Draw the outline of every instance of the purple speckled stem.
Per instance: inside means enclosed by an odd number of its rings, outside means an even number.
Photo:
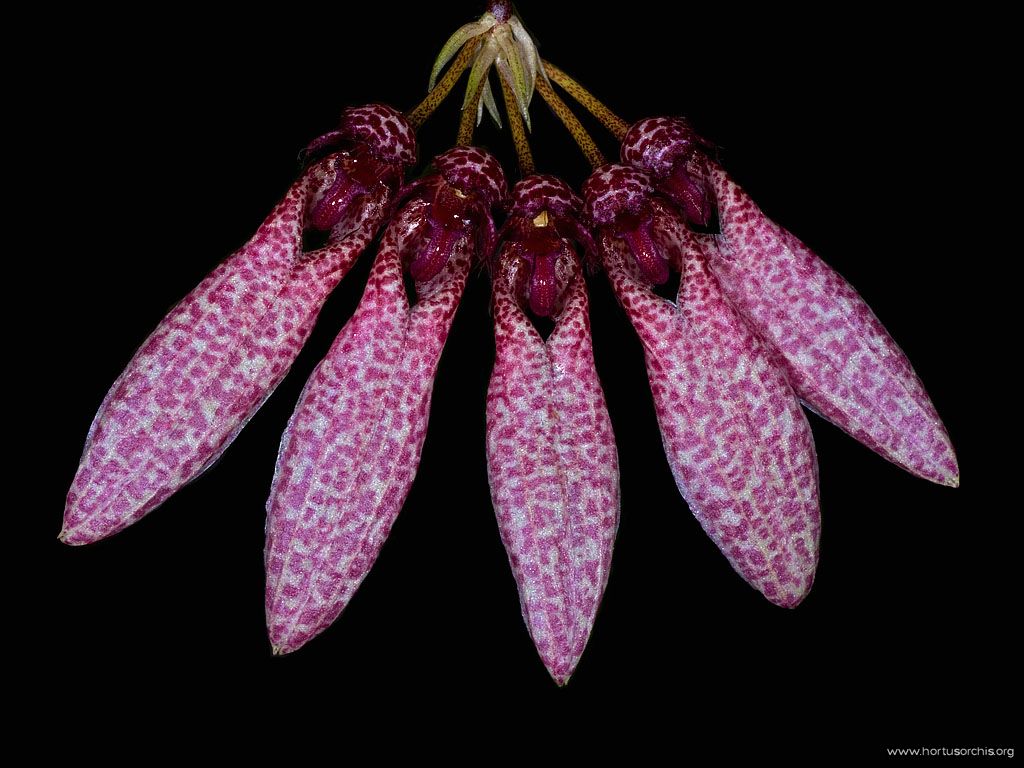
[[[267,509],[266,600],[268,630],[275,653],[293,652],[328,627],[340,614],[372,566],[408,494],[418,466],[427,427],[434,374],[470,269],[473,244],[471,236],[456,245],[449,260],[435,277],[417,284],[417,302],[410,308],[404,285],[402,257],[408,243],[423,239],[421,229],[428,203],[415,201],[404,208],[386,230],[360,305],[308,382],[283,438]]]
[[[591,632],[607,580],[619,513],[618,455],[603,393],[594,365],[586,286],[577,266],[550,336],[545,343],[503,280],[494,280],[494,307],[497,356],[490,383],[487,402],[487,457],[491,494],[501,534],[519,590],[524,619],[545,666],[559,686],[565,684],[576,667]]]
[[[720,166],[708,160],[708,177],[717,198],[722,233],[710,264],[726,294],[751,326],[774,347],[797,394],[809,407],[876,452],[915,475],[944,485],[959,486],[959,468],[949,437],[923,385],[905,355],[853,287],[790,233],[770,220]]]
[[[80,466],[68,494],[61,540],[69,544],[86,544],[114,534],[147,514],[215,461],[284,377],[311,331],[324,300],[372,238],[387,213],[389,192],[382,186],[359,205],[356,212],[332,230],[327,248],[303,254],[301,243],[308,202],[323,180],[323,168],[313,167],[301,177],[244,247],[219,265],[169,313],[133,357],[104,400],[90,428]]]
[[[602,257],[614,290],[643,343],[651,388],[667,457],[678,486],[696,518],[740,575],[776,605],[792,608],[802,600],[812,584],[818,554],[819,512],[816,457],[809,425],[783,372],[771,359],[767,350],[726,301],[697,243],[681,226],[673,257],[681,261],[683,275],[676,305],[657,296],[640,279],[633,257],[622,240],[606,235],[601,238]]]

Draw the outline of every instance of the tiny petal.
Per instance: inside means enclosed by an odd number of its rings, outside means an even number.
[[[873,450],[913,474],[936,483],[958,486],[959,470],[952,444],[935,408],[908,359],[854,288],[793,235],[770,220],[720,166],[708,161],[708,177],[717,197],[722,230],[717,251],[709,262],[728,297],[758,334],[773,346],[797,394],[809,407]]]
[[[619,494],[617,452],[603,392],[594,366],[585,282],[577,266],[551,334],[545,342],[520,307],[513,287],[501,279],[494,280],[494,312],[497,355],[487,397],[487,459],[492,498],[501,534],[519,590],[524,619],[544,664],[558,685],[565,684],[576,667],[591,632],[607,580],[619,513]]]
[[[482,111],[485,106],[489,115],[497,128],[502,129],[502,122],[499,109],[493,93],[489,79],[484,84],[483,97],[478,105],[477,125],[479,126],[482,118]]]
[[[500,52],[498,45],[493,37],[488,37],[482,46],[470,70],[462,108],[467,109],[482,83],[489,74],[490,68],[498,57]]]
[[[527,69],[527,82],[526,105],[530,104],[534,90],[536,78],[539,73],[547,81],[547,76],[543,69],[543,65],[535,44],[518,17],[512,16],[508,22],[511,29],[517,46]]]
[[[499,49],[499,55],[495,62],[501,76],[512,90],[527,129],[531,127],[529,108],[534,85],[533,81],[529,79],[531,72],[531,67],[523,60],[523,47],[515,42],[511,28],[507,24],[495,29],[494,37]],[[533,71],[534,79],[537,74]]]
[[[683,275],[677,304],[664,300],[645,287],[624,243],[606,235],[600,244],[611,284],[643,343],[651,389],[667,457],[678,487],[697,519],[739,574],[777,606],[794,607],[804,598],[812,583],[818,555],[819,517],[816,459],[809,425],[782,370],[776,366],[765,347],[729,305],[694,241],[683,243]]]

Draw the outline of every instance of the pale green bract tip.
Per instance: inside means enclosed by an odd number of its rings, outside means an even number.
[[[466,24],[453,33],[443,46],[433,65],[428,86],[428,92],[435,87],[438,75],[444,67],[458,52],[467,41],[488,31],[497,23],[495,18],[490,13],[486,13],[479,21]]]
[[[520,114],[527,129],[531,129],[529,109],[535,89],[536,77],[541,76],[547,79],[536,46],[518,18],[513,15],[506,23],[499,23],[489,11],[478,21],[463,25],[446,42],[434,63],[430,76],[429,89],[433,89],[442,70],[462,48],[475,38],[483,38],[471,65],[462,108],[476,106],[478,126],[485,107],[497,126],[502,127],[500,112],[488,76],[492,66],[498,70],[498,75],[511,90]],[[474,106],[473,99],[478,93],[480,97]]]
[[[493,38],[489,38],[484,44],[471,68],[467,84],[466,92],[463,103],[464,110],[481,86],[482,81],[487,75],[498,54],[498,49],[494,42]]]
[[[477,126],[480,124],[482,117],[482,109],[485,105],[488,112],[495,125],[500,129],[503,127],[498,108],[491,86],[489,78],[485,82],[482,100],[478,108]]]

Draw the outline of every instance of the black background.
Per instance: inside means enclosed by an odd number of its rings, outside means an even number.
[[[965,488],[949,490],[909,476],[812,415],[820,465],[823,530],[820,568],[812,593],[795,612],[772,607],[736,575],[689,514],[664,461],[638,343],[602,276],[590,279],[595,352],[616,433],[621,465],[622,517],[610,581],[589,647],[567,689],[553,686],[528,639],[490,503],[484,461],[484,402],[493,353],[486,279],[471,281],[441,361],[418,479],[377,563],[339,621],[295,655],[272,659],[263,624],[263,510],[281,433],[306,378],[357,304],[371,259],[365,255],[330,299],[291,374],[214,468],[131,529],[93,546],[46,548],[49,595],[43,596],[58,699],[81,707],[100,691],[119,696],[124,713],[182,691],[233,712],[239,702],[301,717],[316,692],[338,717],[373,693],[384,695],[389,716],[504,700],[528,718],[586,716],[590,733],[621,723],[619,712],[651,713],[644,727],[650,739],[788,754],[827,732],[839,750],[877,757],[885,745],[975,746],[1007,743],[1001,692],[1012,676],[1007,625],[1011,591],[1010,541],[977,489],[964,383],[970,344],[958,254],[946,231],[963,200],[946,160],[957,130],[949,99],[957,68],[941,35],[877,11],[828,18],[666,17],[671,5],[637,2],[603,13],[591,5],[523,2],[518,7],[545,55],[585,83],[628,120],[659,114],[685,114],[722,149],[721,159],[770,216],[792,230],[856,285],[912,360],[944,418],[965,469]],[[66,263],[49,280],[57,323],[39,342],[61,350],[39,517],[54,538],[88,425],[107,388],[168,308],[250,235],[297,174],[296,154],[311,138],[332,128],[343,106],[381,100],[407,110],[422,96],[433,57],[451,31],[483,10],[470,2],[403,8],[368,5],[331,17],[303,7],[218,20],[184,9],[140,17],[90,15],[69,19],[58,110],[77,127],[62,138],[45,208],[60,225]],[[539,97],[535,102],[533,144],[538,168],[579,184],[589,169]],[[420,134],[422,160],[451,146],[458,121],[455,97]],[[513,169],[510,141],[486,122],[477,136]],[[717,721],[739,734],[723,742],[702,729]],[[615,142],[586,119],[610,157]],[[743,735],[761,726],[776,735],[752,742]]]

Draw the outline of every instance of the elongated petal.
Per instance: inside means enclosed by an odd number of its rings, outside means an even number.
[[[401,249],[413,228],[411,216],[402,214],[387,229],[359,307],[311,377],[284,434],[268,505],[266,557],[267,581],[266,603],[269,634],[276,653],[293,652],[330,625],[339,615],[375,561],[415,477],[426,432],[435,370],[469,271],[472,245],[464,241],[437,276],[418,285],[418,302],[410,308],[403,283]]]
[[[636,279],[630,254],[620,240],[603,237],[601,250],[612,285],[643,343],[653,398],[667,457],[678,486],[698,521],[741,576],[774,603],[789,608],[799,603],[811,586],[817,561],[819,528],[817,466],[810,428],[784,373],[772,360],[767,350],[727,302],[700,251],[690,242],[683,253],[684,271],[677,305],[660,298]]]
[[[68,495],[61,540],[69,544],[86,544],[113,534],[136,521],[212,465],[284,377],[312,329],[324,300],[374,235],[386,211],[382,201],[367,202],[354,226],[340,224],[329,247],[304,255],[301,246],[304,213],[311,192],[308,174],[297,182],[248,243],[209,274],[188,296],[172,309],[135,355],[106,396],[90,429],[81,463]]]
[[[617,454],[604,397],[594,366],[586,289],[581,275],[576,275],[554,329],[545,344],[508,289],[495,280],[495,325],[497,354],[487,400],[487,459],[492,498],[501,534],[519,590],[524,619],[543,662],[556,682],[564,685],[576,667],[591,632],[607,579],[619,514],[619,491]]]
[[[924,387],[907,358],[853,287],[790,233],[767,218],[748,195],[717,165],[709,162],[711,182],[717,196],[722,232],[717,256],[710,263],[726,294],[754,329],[777,350],[796,393],[813,410],[895,464],[920,477],[953,487],[959,484],[959,468],[949,437]]]

